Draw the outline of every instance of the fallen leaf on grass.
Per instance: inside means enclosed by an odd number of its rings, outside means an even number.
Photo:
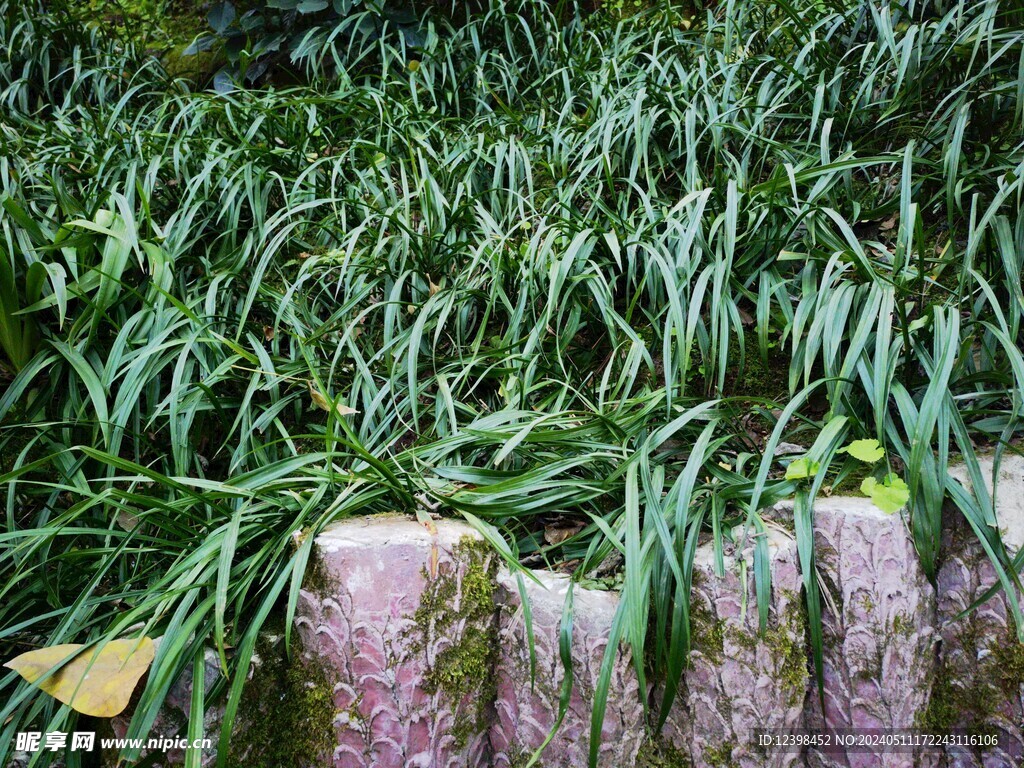
[[[558,545],[580,532],[584,527],[582,523],[571,523],[567,525],[558,523],[545,525],[544,536],[545,542],[550,545]]]
[[[98,717],[112,717],[121,713],[127,706],[137,683],[152,663],[156,648],[149,637],[143,638],[114,640],[79,654],[50,675],[53,669],[85,646],[78,644],[62,644],[26,652],[5,663],[5,667],[14,670],[30,683],[38,683],[38,687],[82,714]]]
[[[115,519],[118,525],[123,529],[127,531],[131,531],[135,529],[140,522],[140,518],[138,516],[120,509],[116,514]]]
[[[331,401],[315,388],[312,382],[308,383],[311,398],[315,406],[329,413],[332,409]],[[360,413],[357,409],[352,408],[339,402],[334,404],[333,409],[340,416],[345,416]]]

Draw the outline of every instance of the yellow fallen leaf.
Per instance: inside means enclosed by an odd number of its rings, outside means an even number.
[[[138,516],[120,509],[116,514],[115,519],[118,525],[126,531],[131,531],[135,529],[141,521]]]
[[[309,383],[309,392],[314,405],[323,410],[328,412],[332,409],[331,402],[318,391],[315,388],[311,381]],[[335,412],[342,417],[359,413],[359,411],[341,403],[335,403],[334,408]]]
[[[315,406],[325,411],[330,411],[331,407],[330,403],[314,386],[312,382],[309,382],[308,385],[311,398]]]
[[[84,646],[80,644],[62,644],[27,652],[7,661],[4,666],[14,670],[30,683],[37,683],[41,689],[81,713],[97,717],[112,717],[121,713],[127,706],[137,683],[152,663],[156,648],[149,637],[143,638],[114,640],[84,653],[80,653],[54,673],[42,680],[51,670]]]

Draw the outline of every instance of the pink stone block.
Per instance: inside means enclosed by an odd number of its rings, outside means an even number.
[[[809,728],[912,728],[927,706],[935,665],[935,593],[919,564],[911,535],[901,515],[887,515],[866,499],[852,498],[817,499],[814,507],[816,559],[820,579],[827,593],[823,595],[825,710],[823,714],[816,692],[808,697],[804,723]],[[823,754],[812,749],[808,757],[808,766],[840,766],[852,768],[909,768],[929,761],[910,753],[895,752]]]
[[[320,666],[333,684],[337,741],[333,754],[325,757],[337,768],[459,768],[488,765],[488,732],[493,694],[493,664],[497,627],[494,601],[496,557],[469,526],[455,521],[437,521],[435,533],[411,519],[389,516],[356,519],[333,525],[316,539],[316,560],[301,595],[295,622],[306,661]]]
[[[756,741],[754,729],[793,729],[800,723],[808,682],[800,576],[795,542],[787,535],[770,528],[771,596],[768,630],[760,636],[753,569],[748,568],[744,579],[736,557],[726,550],[724,576],[716,575],[712,544],[699,546],[694,561],[694,592],[691,599],[691,622],[694,646],[681,695],[667,721],[663,735],[674,746],[690,753],[695,766],[726,765],[741,768],[780,768],[799,764],[799,755],[790,751],[761,748]],[[746,563],[752,563],[752,552],[747,552]]]
[[[956,727],[987,726],[1002,734],[1001,747],[987,750],[952,747],[948,750],[948,768],[1016,768],[1024,763],[1024,649],[1017,641],[1006,596],[1001,590],[966,617],[956,618],[998,581],[986,555],[958,511],[948,507],[944,545],[947,552],[938,573],[938,612],[941,641],[938,670],[933,687],[933,711],[942,724]]]
[[[494,768],[508,768],[519,765],[542,745],[558,716],[560,688],[564,674],[559,652],[559,628],[569,582],[568,577],[535,570],[539,585],[523,577],[532,613],[532,628],[536,659],[536,677],[531,687],[528,637],[522,604],[515,578],[503,573],[502,581],[499,639],[500,651],[496,675],[498,683],[495,710],[496,717],[490,733]],[[574,687],[568,710],[559,730],[541,756],[541,766],[587,766],[593,697],[619,598],[616,593],[574,588],[574,615],[572,637]],[[645,737],[644,716],[637,679],[628,651],[618,649],[603,727],[599,765],[614,768],[632,765]]]
[[[1024,545],[1024,456],[1008,453],[1001,458],[998,474],[995,470],[993,456],[979,456],[979,464],[983,480],[988,494],[993,498],[997,522],[1004,544],[1014,551],[1019,551]],[[964,465],[955,465],[950,468],[950,475],[958,480],[970,490],[970,479]]]
[[[1005,596],[998,594],[965,619],[955,618],[996,582],[991,566],[957,511],[949,510],[937,593],[923,576],[904,518],[883,514],[866,499],[819,499],[815,506],[816,557],[825,610],[825,706],[822,712],[810,674],[799,563],[794,539],[776,526],[768,532],[772,586],[767,633],[759,635],[751,550],[740,560],[726,544],[724,575],[717,576],[712,545],[698,547],[691,604],[693,647],[677,701],[659,738],[697,766],[741,768],[1007,768],[1024,765],[1024,652],[1013,637]],[[559,651],[559,628],[569,577],[535,571],[539,584],[525,579],[538,667],[532,685],[525,617],[516,578],[498,566],[498,558],[467,524],[439,520],[431,531],[410,518],[385,515],[336,523],[318,537],[295,618],[298,666],[289,668],[277,655],[253,664],[259,673],[243,699],[231,755],[260,754],[263,715],[286,699],[303,706],[309,691],[325,703],[316,724],[319,737],[287,759],[296,768],[463,768],[516,768],[544,742],[556,719],[563,671]],[[944,755],[795,752],[760,748],[753,737],[756,728],[906,728],[920,724],[939,730],[980,725],[998,728],[1004,735],[1002,748],[984,751],[952,749]],[[542,755],[541,766],[586,766],[594,691],[620,597],[615,593],[575,588],[572,652],[574,690],[564,722]],[[618,648],[599,754],[601,767],[616,768],[641,764],[648,732],[637,677],[627,650]],[[998,519],[1009,545],[1022,539],[1024,476],[1012,462],[1000,472]],[[187,721],[192,682],[187,674],[174,687],[150,736],[174,736]],[[206,732],[217,740],[223,704],[214,703],[206,717]],[[207,662],[207,686],[220,674],[212,652]],[[179,765],[184,755],[170,754],[156,765]],[[113,720],[114,733],[125,733],[128,716]],[[779,505],[779,519],[792,518],[785,505]],[[287,692],[265,681],[287,681]],[[291,710],[284,722],[303,722]]]

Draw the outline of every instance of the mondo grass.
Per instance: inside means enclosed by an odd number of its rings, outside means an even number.
[[[873,438],[885,450],[876,477],[895,473],[908,487],[907,517],[924,570],[933,578],[941,551],[942,505],[965,517],[994,566],[1002,589],[1017,594],[1022,563],[1004,550],[977,454],[986,449],[998,461],[1022,434],[1024,226],[1024,13],[1011,1],[731,2],[702,13],[662,3],[629,18],[529,0],[492,4],[458,25],[431,11],[415,47],[400,34],[363,35],[357,18],[332,37],[310,39],[294,62],[308,84],[214,93],[174,80],[133,44],[28,0],[0,0],[0,483],[4,489],[0,637],[4,658],[43,645],[163,636],[127,735],[146,735],[171,684],[214,648],[224,672],[204,702],[226,695],[229,730],[261,628],[273,621],[288,627],[315,534],[336,519],[387,511],[460,516],[482,531],[510,564],[546,562],[589,584],[621,560],[621,601],[612,636],[631,647],[640,678],[660,684],[652,726],[670,710],[688,659],[693,555],[699,542],[750,551],[762,627],[770,590],[765,526],[792,527],[802,566],[816,669],[821,673],[821,601],[814,572],[813,499],[858,470],[842,445]],[[0,765],[20,730],[73,730],[76,714],[8,671],[1,679]],[[598,690],[590,757],[595,761],[612,661],[609,653]],[[775,449],[798,444],[815,472],[795,478]],[[570,518],[578,532],[549,545],[545,525]],[[784,498],[795,498],[791,521],[767,513]],[[969,488],[948,475],[952,460],[965,463]],[[572,605],[567,605],[561,644],[568,649]]]

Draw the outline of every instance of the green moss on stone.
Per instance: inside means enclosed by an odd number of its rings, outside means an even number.
[[[750,652],[758,651],[759,639],[756,633],[749,632],[741,627],[732,626],[728,628],[727,635],[734,644]]]
[[[599,4],[600,11],[615,20],[628,18],[644,11],[651,7],[647,0],[603,0]]]
[[[701,597],[701,588],[705,581],[705,575],[699,572],[694,572],[692,578],[693,590],[691,594],[689,610],[691,633],[691,648],[701,653],[710,663],[715,665],[720,664],[723,658],[725,634],[725,623],[713,614],[709,606],[704,603]]]
[[[1002,643],[992,649],[993,669],[998,685],[1007,697],[1016,698],[1020,696],[1020,689],[1024,681],[1024,646],[1007,633]]]
[[[863,593],[859,599],[860,607],[867,613],[874,613],[877,606],[872,597],[867,593]]]
[[[863,482],[866,478],[873,475],[875,471],[874,465],[855,461],[848,461],[840,471],[833,483],[827,487],[827,495],[834,496],[847,496],[862,497],[863,495],[860,489]]]
[[[987,631],[973,615],[959,622],[957,640],[963,652],[962,659],[970,661],[956,665],[952,659],[944,658],[934,677],[928,706],[918,719],[920,727],[934,731],[946,731],[952,728],[962,728],[978,732],[1007,702],[1016,700],[1024,680],[1024,649],[1008,629],[988,643],[982,641]]]
[[[189,45],[179,45],[165,52],[162,58],[162,63],[167,74],[173,79],[182,79],[190,81],[197,85],[204,85],[227,60],[220,50],[199,51],[193,54],[185,52]]]
[[[198,4],[188,0],[97,0],[85,0],[75,7],[76,16],[85,23],[98,23],[105,34],[130,42],[139,50],[159,58],[171,78],[188,80],[198,85],[205,85],[212,77],[215,71],[226,63],[225,53],[219,48],[191,54],[184,53],[196,37],[211,32],[207,17],[209,4]]]
[[[688,754],[661,739],[650,739],[642,745],[635,762],[636,768],[694,768]]]
[[[876,646],[874,653],[863,653],[849,659],[851,667],[856,667],[855,678],[861,681],[880,681],[882,677],[885,647],[883,643]]]
[[[82,21],[88,23],[98,23],[104,32],[132,42],[144,50],[164,49],[179,44],[188,45],[197,35],[211,31],[207,18],[208,5],[187,0],[85,0],[72,6],[72,12]]]
[[[710,768],[738,768],[738,763],[732,758],[732,748],[727,744],[723,744],[716,747],[706,746],[704,747],[702,756],[705,764]]]
[[[288,662],[278,648],[264,642],[258,651],[261,661],[247,685],[239,712],[244,719],[236,729],[237,735],[232,742],[229,764],[233,768],[279,768],[297,765],[320,765],[330,761],[337,741],[335,720],[338,713],[334,699],[334,687],[326,669],[312,661],[300,661],[301,649],[295,649],[294,661]]]
[[[990,694],[986,686],[969,685],[965,687],[958,685],[943,664],[938,672],[933,683],[928,706],[918,718],[918,725],[925,730],[935,732],[945,732],[952,728],[961,727],[969,728],[981,724],[988,716],[991,707]]]
[[[806,610],[800,595],[786,590],[787,606],[782,617],[772,618],[764,633],[760,635],[748,632],[739,627],[728,627],[727,637],[737,645],[751,652],[759,653],[764,649],[772,659],[777,679],[788,696],[787,702],[791,706],[801,700],[805,694],[808,674],[806,654],[802,636],[793,637],[791,630],[798,629],[802,631],[806,624]]]
[[[794,637],[791,628],[802,628],[806,626],[807,621],[805,604],[798,594],[790,593],[783,618],[774,626],[770,626],[765,633],[764,640],[775,663],[778,678],[788,695],[788,702],[791,706],[802,700],[806,692],[808,675],[806,651],[802,636]]]
[[[493,673],[497,659],[497,609],[494,598],[497,567],[493,552],[485,542],[465,537],[452,551],[453,564],[442,564],[435,578],[424,569],[426,587],[415,615],[416,631],[421,634],[414,646],[425,650],[428,639],[448,638],[453,641],[432,659],[424,679],[424,689],[429,693],[442,693],[458,715],[451,733],[460,749],[473,735],[486,730],[489,720],[489,707],[496,694],[496,681]],[[460,578],[457,567],[462,569]]]
[[[336,573],[329,569],[320,554],[317,545],[314,545],[312,555],[307,562],[307,566],[303,575],[302,586],[305,590],[321,596],[338,594],[342,588]],[[303,530],[295,542],[296,549],[300,548],[305,537],[309,535],[307,530]]]
[[[691,603],[691,613],[690,611],[692,647],[699,652],[712,664],[717,665],[722,662],[724,653],[725,623],[716,617],[699,600]]]
[[[891,630],[894,635],[906,638],[911,636],[914,632],[913,620],[905,614],[899,613],[892,619]]]
[[[506,753],[508,760],[508,768],[525,768],[529,763],[532,753],[524,749],[520,746],[514,746],[509,748]],[[547,764],[541,760],[537,760],[530,768],[548,768]]]

